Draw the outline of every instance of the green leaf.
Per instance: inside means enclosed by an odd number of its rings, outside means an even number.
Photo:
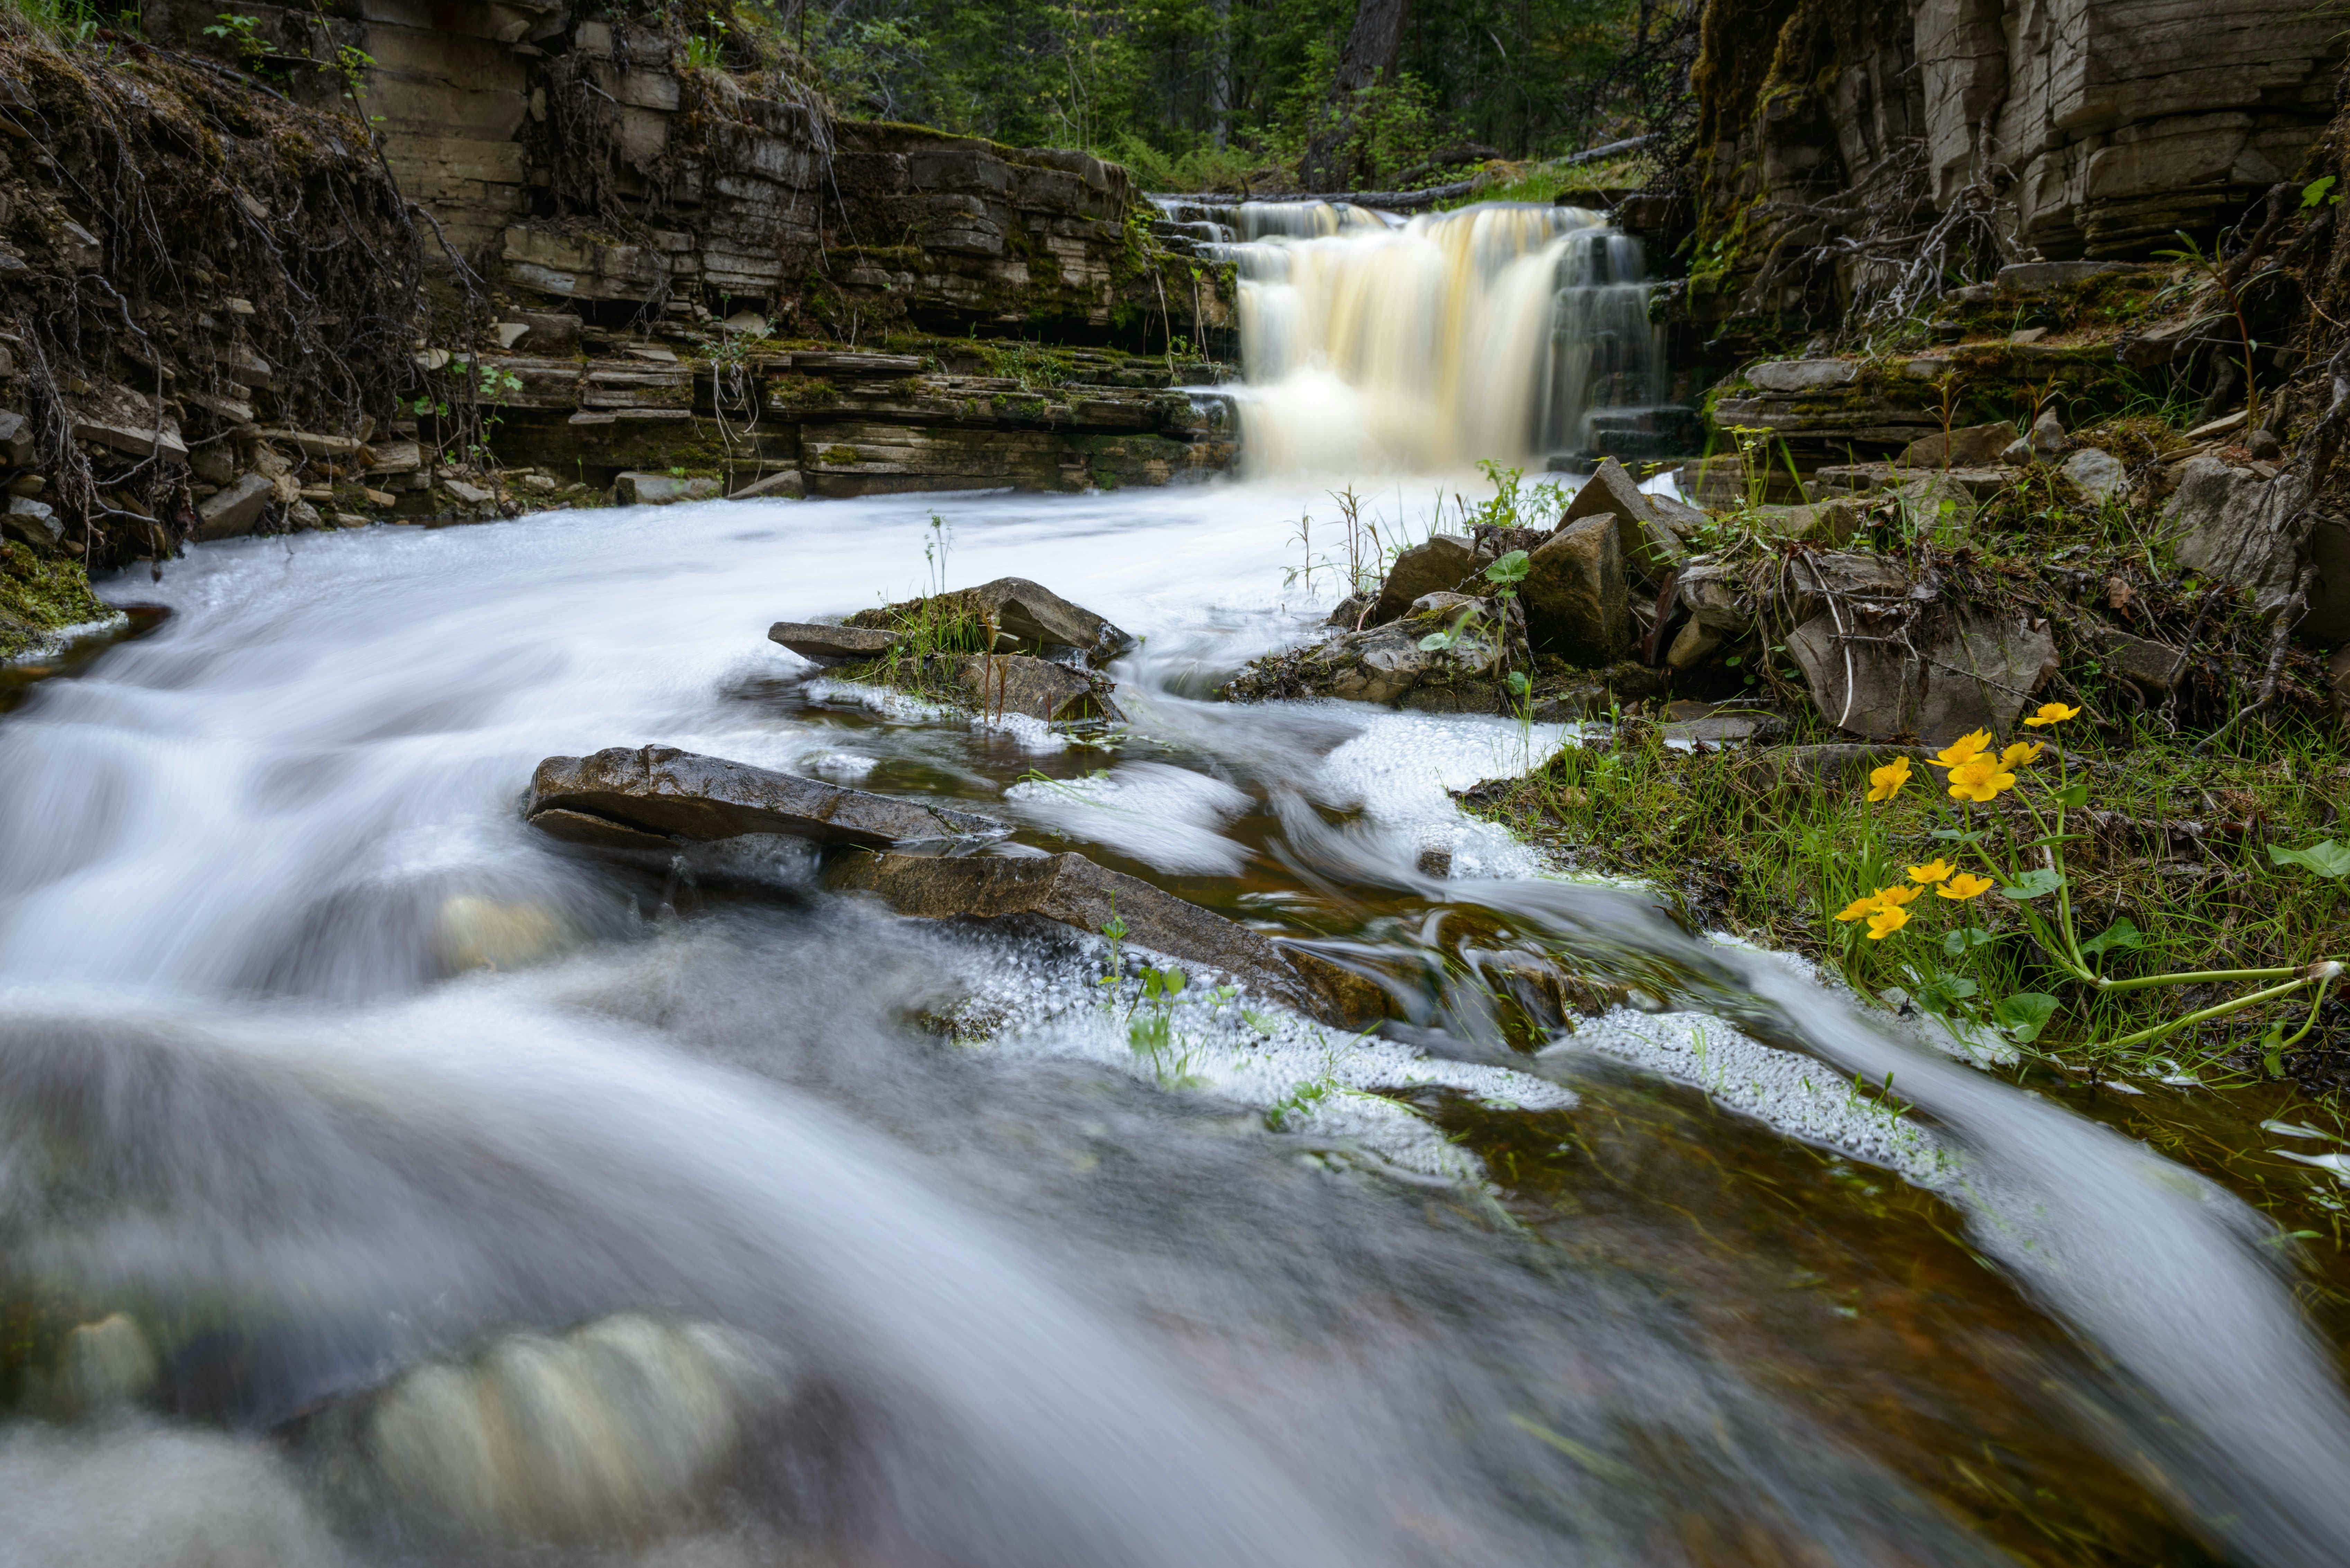
[[[1489,565],[1484,574],[1487,580],[1495,584],[1513,584],[1523,580],[1530,570],[1528,551],[1513,549]]]
[[[1992,940],[1992,933],[1985,929],[1969,927],[1951,929],[1945,934],[1942,944],[1946,955],[1955,958],[1961,956],[1967,951]]]
[[[1938,840],[1953,843],[1972,844],[1980,842],[1986,835],[1981,830],[1963,830],[1940,828],[1931,830],[1931,836]]]
[[[1992,1009],[1994,1020],[2020,1042],[2028,1043],[2036,1038],[2052,1018],[2058,1004],[2057,998],[2044,993],[2019,992],[2001,1000]]]
[[[1524,671],[1513,670],[1509,673],[1507,679],[1507,686],[1512,694],[1523,696],[1530,691],[1531,681]]]
[[[2129,919],[2117,919],[2106,931],[2080,944],[2084,954],[2101,955],[2110,950],[2140,949],[2143,945],[2144,936]]]
[[[2088,799],[2088,786],[2085,781],[2076,781],[2053,794],[2056,804],[2069,809],[2076,809],[2086,805]]]
[[[2064,877],[2059,873],[2050,868],[2041,868],[2025,873],[2011,884],[2003,886],[1999,889],[2005,898],[2019,901],[2026,901],[2047,896],[2064,886]]]
[[[2328,193],[2337,182],[2335,175],[2328,174],[2313,181],[2303,189],[2301,206],[2305,210],[2315,206],[2327,200]],[[2337,195],[2331,198],[2333,202],[2338,202],[2342,198]]]
[[[1440,631],[1424,635],[1418,642],[1419,649],[1424,651],[1432,651],[1448,648],[1452,640],[1451,634]]]
[[[2350,848],[2328,838],[2303,849],[2293,849],[2272,844],[2268,850],[2272,863],[2279,866],[2296,865],[2324,878],[2340,878],[2350,873]]]

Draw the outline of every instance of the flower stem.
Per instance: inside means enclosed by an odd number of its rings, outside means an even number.
[[[2095,981],[2101,993],[2116,993],[2161,985],[2210,981],[2217,982],[2277,980],[2297,975],[2304,979],[2316,978],[2309,966],[2287,966],[2275,968],[2201,971],[2183,971],[2117,981],[2097,977]]]
[[[2143,1044],[2195,1024],[2214,1020],[2286,995],[2319,978],[2314,973],[2302,973],[2299,978],[2184,1016],[2169,1023],[2154,1026],[2107,1043],[2107,1048],[2116,1049]]]

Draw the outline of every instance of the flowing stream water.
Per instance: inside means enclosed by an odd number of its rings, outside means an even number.
[[[1337,595],[1288,536],[1319,486],[1257,479],[1152,493],[718,504],[235,542],[104,587],[172,613],[0,722],[0,1563],[940,1565],[2333,1563],[2350,1556],[2350,1422],[2334,1355],[2296,1303],[2291,1244],[2237,1197],[2057,1102],[1892,1033],[1796,965],[1680,930],[1638,890],[1562,879],[1446,793],[1536,760],[1561,737],[1493,719],[1208,698],[1245,659],[1307,634]],[[540,757],[653,742],[976,808],[1262,927],[1319,939],[1389,977],[1405,1018],[1364,1039],[1192,985],[1159,1055],[1132,1050],[1104,942],[1074,932],[920,923],[821,889],[805,847],[739,841],[648,868],[567,849],[523,826],[518,802]],[[1132,724],[1113,746],[945,714],[818,676],[764,628],[916,591],[946,520],[950,581],[1034,576],[1145,639],[1113,671]],[[1558,958],[1637,1002],[1527,1038],[1492,1001],[1513,952]],[[1847,1086],[1891,1080],[1907,1113]]]

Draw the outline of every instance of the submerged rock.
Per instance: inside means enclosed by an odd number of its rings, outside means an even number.
[[[1000,822],[976,814],[880,795],[667,747],[610,748],[586,757],[549,757],[538,764],[525,809],[526,821],[557,837],[603,847],[671,847],[678,840],[706,841],[754,834],[789,835],[823,844],[878,847],[897,844],[1000,836],[1008,830]]]
[[[1125,926],[1125,940],[1176,958],[1225,971],[1245,985],[1339,1028],[1360,1029],[1386,1016],[1386,993],[1375,981],[1309,950],[1275,940],[1134,877],[1099,866],[1080,854],[941,857],[897,853],[845,857],[827,871],[827,884],[838,890],[874,892],[901,914],[925,919],[1037,917],[1097,935],[1115,919]]]

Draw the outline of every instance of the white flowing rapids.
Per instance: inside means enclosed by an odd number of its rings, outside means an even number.
[[[2018,1493],[2119,1495],[2146,1558],[2317,1565],[2350,1560],[2350,1412],[2258,1216],[2199,1179],[2005,1082],[1915,1049],[1780,964],[1681,935],[1630,893],[1555,881],[1446,794],[1555,743],[1501,720],[1204,700],[1222,674],[1309,627],[1334,585],[1284,579],[1306,491],[1252,483],[1145,493],[718,504],[238,542],[106,587],[176,613],[0,722],[0,1563],[468,1563],[963,1564],[1986,1563],[2012,1559],[1940,1490],[1949,1466],[2004,1465]],[[1359,1043],[1200,993],[1183,1075],[1149,1070],[1097,1001],[1101,950],[1074,934],[929,926],[819,889],[801,849],[760,844],[645,871],[548,844],[516,812],[541,756],[657,742],[996,813],[1040,846],[1084,848],[1240,917],[1315,930],[1424,979],[1411,1020]],[[863,709],[763,637],[770,621],[849,610],[919,587],[931,511],[951,521],[951,579],[1034,576],[1146,639],[1116,670],[1133,732],[1119,751],[1071,752],[1051,734]],[[1828,1081],[1893,1075],[1919,1117],[1903,1135],[1999,1277],[1932,1232],[1839,1196],[1912,1167],[1832,1121],[1803,1125],[1823,1158],[1562,1038],[1538,1059],[1511,1051],[1457,975],[1460,943],[1502,930],[1639,977],[1665,1014]],[[1482,251],[1478,224],[1311,242],[1393,245],[1430,290],[1500,301],[1579,231],[1545,213]],[[1833,1316],[1791,1281],[1816,1263],[1869,1283],[1868,1309]],[[952,1044],[930,1022],[986,996],[995,1044]],[[1809,1206],[1795,1230],[1733,1195],[1737,1170]],[[1936,1289],[1906,1283],[1929,1252],[1953,1265]],[[1293,248],[1314,289],[1353,285]],[[1452,880],[1414,869],[1430,847],[1451,852]]]

